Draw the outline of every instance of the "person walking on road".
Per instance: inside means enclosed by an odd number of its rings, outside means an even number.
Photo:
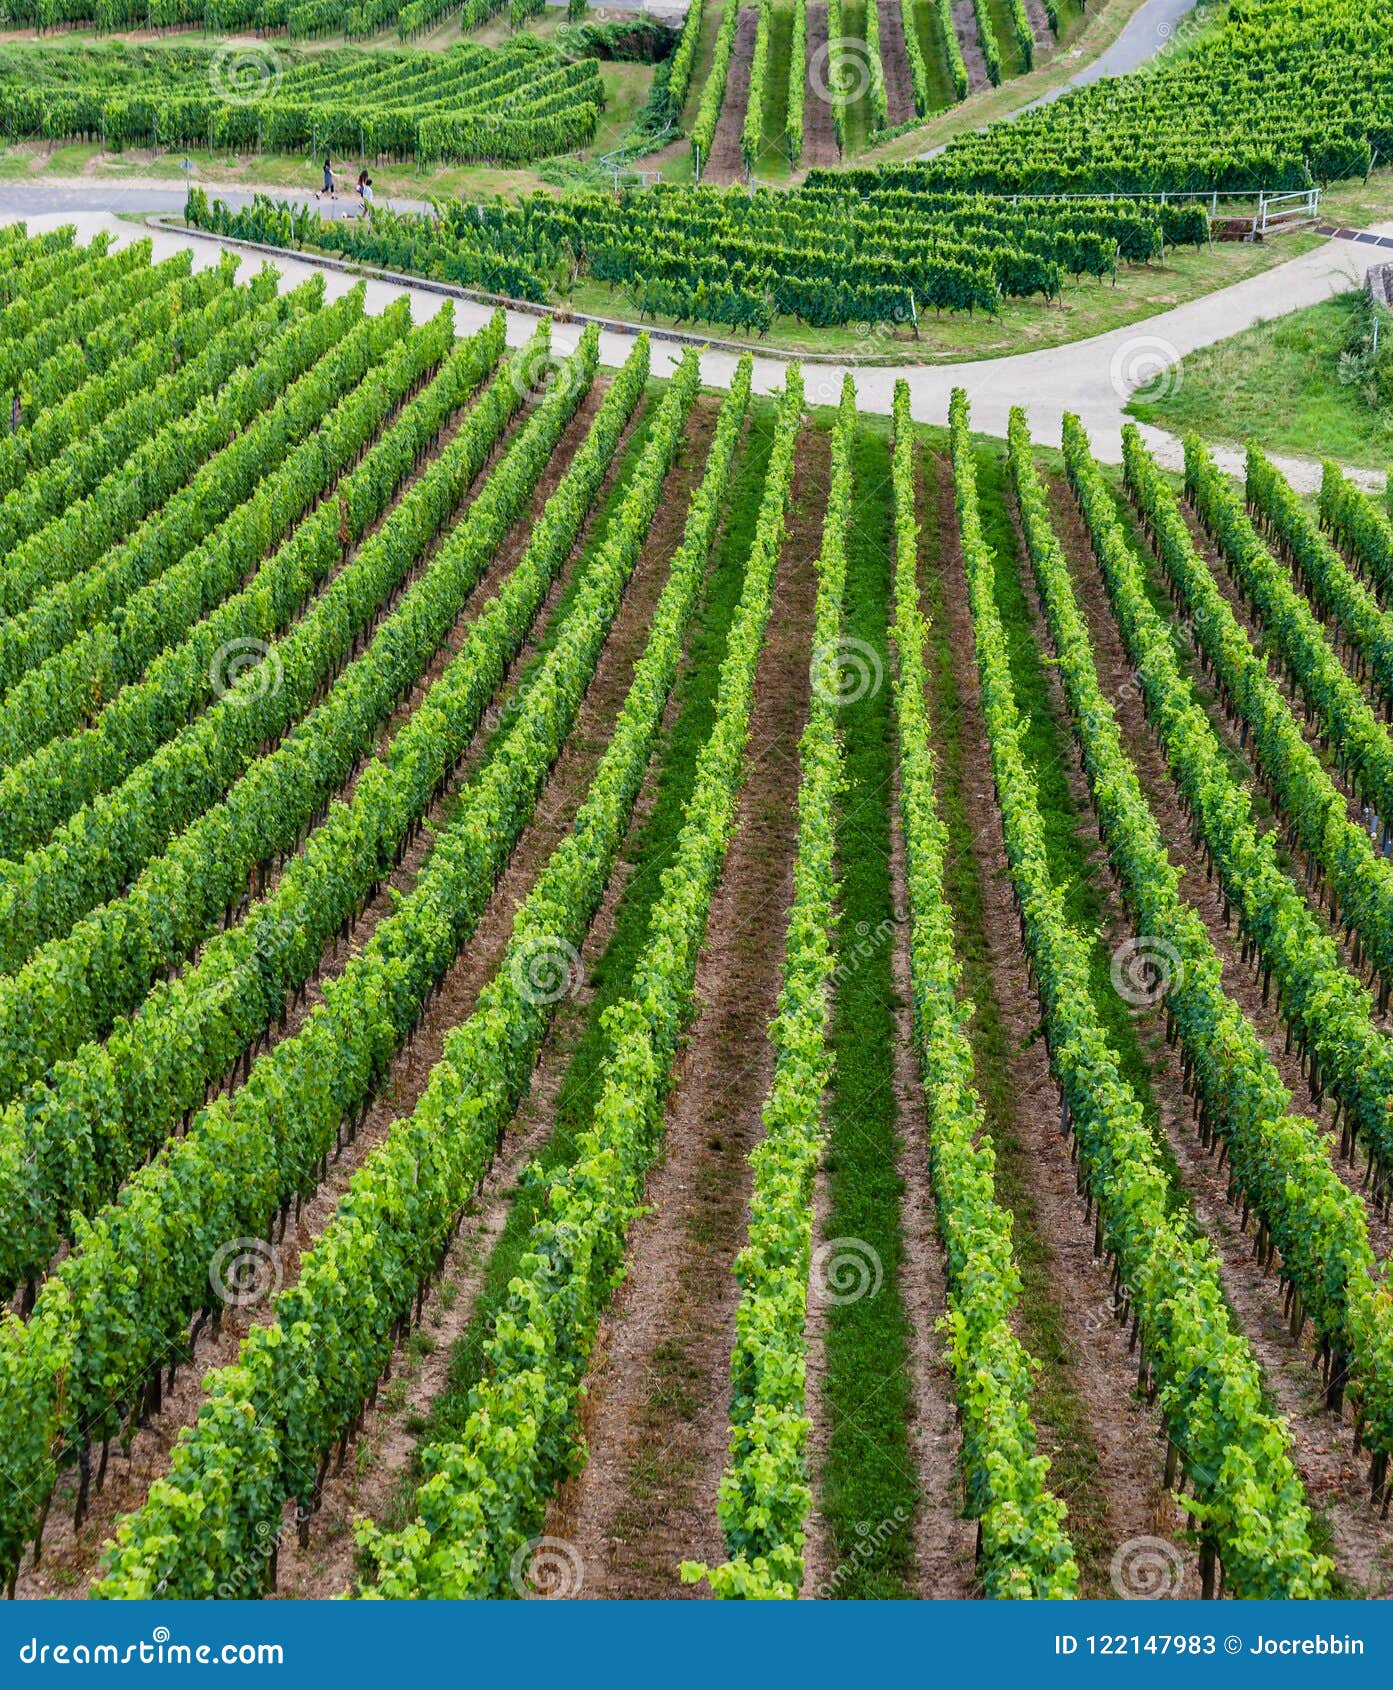
[[[326,152],[323,162],[323,180],[322,189],[315,194],[315,198],[318,202],[322,195],[326,195],[332,200],[336,199],[335,183],[329,156]]]

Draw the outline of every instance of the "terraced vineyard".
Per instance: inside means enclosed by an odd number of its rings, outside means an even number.
[[[1393,511],[1331,466],[1309,502],[1256,450],[1239,484],[1193,439],[1174,478],[1129,427],[1114,471],[1074,416],[1048,454],[1016,410],[1004,443],[977,436],[961,389],[944,430],[915,423],[905,382],[879,417],[846,380],[811,395],[796,364],[763,394],[748,356],[711,392],[690,349],[658,378],[641,334],[606,368],[593,326],[560,355],[545,317],[509,348],[501,313],[461,338],[451,303],[367,309],[364,286],[282,277],[14,223],[0,227],[0,352],[10,424],[0,444],[0,1332],[0,1560],[11,1595],[158,1598],[1387,1596],[1392,1589],[1393,1303],[1385,1277],[1393,1160],[1393,748],[1387,642]],[[1143,243],[1169,234],[1119,203],[1111,239]]]
[[[739,0],[696,0],[687,15],[683,33],[695,46],[714,30],[708,73],[695,92],[689,133],[696,171],[707,182],[728,182],[743,176],[777,176],[790,164],[831,165],[976,93],[1023,73],[1055,51],[1061,26],[1079,14],[1069,3],[1038,7],[1033,23],[1022,0],[998,6],[985,0],[927,4],[909,0],[767,0],[741,5]]]

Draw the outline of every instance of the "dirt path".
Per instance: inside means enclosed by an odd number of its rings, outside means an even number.
[[[946,424],[952,389],[964,386],[973,402],[973,426],[980,433],[1005,437],[1010,409],[1023,401],[1037,439],[1057,438],[1064,414],[1077,414],[1090,433],[1101,461],[1117,464],[1126,399],[1114,372],[1126,363],[1141,335],[1179,357],[1362,283],[1369,264],[1367,246],[1334,238],[1295,258],[1171,309],[1079,342],[998,358],[983,358],[928,366],[919,364],[862,366],[856,371],[861,411],[890,415],[896,381],[905,380],[911,389],[915,422]],[[103,195],[83,195],[60,211],[34,199],[36,184],[16,199],[16,185],[0,183],[0,220],[22,213],[32,234],[71,222],[84,242],[103,231],[120,245],[149,233],[157,261],[182,248],[194,251],[196,268],[216,261],[218,249],[237,250],[228,240],[168,225],[143,230],[100,208]],[[312,255],[278,252],[274,263],[285,287],[322,274],[330,302],[355,285],[352,275],[323,267]],[[439,297],[408,281],[368,280],[367,307],[376,312],[403,295],[412,296],[418,317],[437,310]],[[742,352],[713,346],[701,355],[703,378],[710,386],[729,387]],[[1160,429],[1144,424],[1141,435],[1167,469],[1182,468],[1181,441]],[[1319,488],[1322,466],[1312,459],[1273,458],[1300,492]],[[683,354],[684,343],[701,344],[705,337],[693,333],[653,346],[654,375],[668,374]],[[773,352],[755,356],[757,390],[770,392],[784,380],[787,359]],[[473,300],[456,300],[456,320],[461,332],[482,326],[493,308]],[[633,345],[630,335],[602,334],[601,358],[607,365],[621,363]],[[554,343],[560,352],[572,351],[582,331],[574,321],[554,328]],[[1213,455],[1227,473],[1242,473],[1242,452],[1219,446]],[[1360,487],[1382,490],[1384,474],[1348,466],[1346,471]],[[517,340],[535,329],[535,318],[509,311],[509,332]],[[843,372],[841,366],[825,365],[822,373],[834,399]],[[1369,225],[1368,233],[1393,235],[1393,220]],[[1190,0],[1159,0],[1157,4],[1187,6]],[[1151,13],[1152,0],[1146,0],[1136,17]]]
[[[887,101],[889,126],[893,128],[913,120],[916,115],[913,87],[904,33],[905,26],[898,0],[874,0],[878,7],[880,49]]]
[[[807,65],[804,106],[804,132],[802,165],[809,168],[832,166],[838,162],[839,156],[831,108],[826,89],[828,57],[828,8],[825,0],[811,0],[807,7]]]
[[[808,1472],[814,1476],[826,1470],[831,1442],[831,1429],[826,1402],[828,1303],[811,1295],[806,1302],[804,1332],[805,1354],[805,1408],[810,1424],[807,1453]],[[813,1503],[805,1528],[803,1597],[826,1598],[836,1594],[832,1581],[838,1562],[828,1521],[820,1508],[820,1486],[812,1484]],[[815,1173],[813,1196],[813,1247],[829,1236],[828,1217],[831,1210],[829,1171],[824,1157]]]
[[[1058,1132],[1058,1092],[1050,1072],[1036,999],[1027,981],[1003,844],[973,650],[973,629],[952,500],[951,472],[944,472],[940,484],[945,614],[953,649],[966,759],[963,798],[983,904],[982,917],[994,992],[1010,1041],[1014,1117],[1006,1126],[1033,1210],[1035,1237],[1048,1258],[1048,1282],[1061,1330],[1057,1369],[1083,1411],[1093,1455],[1086,1481],[1091,1509],[1103,1514],[1104,1549],[1098,1565],[1084,1559],[1084,1595],[1109,1597],[1108,1558],[1137,1538],[1159,1536],[1178,1543],[1184,1528],[1183,1515],[1162,1484],[1164,1464],[1158,1419],[1135,1394],[1136,1366],[1123,1333],[1111,1318],[1110,1272],[1092,1252],[1092,1238],[1067,1148]],[[1044,1454],[1059,1451],[1058,1435],[1042,1415],[1038,1393],[1035,1412]],[[1199,1595],[1197,1558],[1187,1553],[1180,1596]],[[1066,1488],[1060,1494],[1073,1513],[1074,1498]]]
[[[1327,1412],[1309,1344],[1294,1341],[1282,1311],[1282,1293],[1275,1275],[1264,1274],[1254,1259],[1251,1237],[1240,1230],[1239,1216],[1227,1201],[1227,1178],[1195,1133],[1191,1104],[1184,1092],[1178,1055],[1164,1044],[1164,1015],[1154,1010],[1145,1017],[1154,1038],[1153,1084],[1165,1133],[1199,1223],[1215,1247],[1224,1287],[1239,1329],[1249,1341],[1279,1413],[1288,1421],[1293,1456],[1312,1504],[1330,1521],[1338,1572],[1370,1595],[1387,1595],[1393,1586],[1393,1527],[1382,1525],[1369,1502],[1363,1462],[1353,1454],[1353,1424]],[[1066,484],[1055,482],[1050,489],[1052,513],[1089,626],[1101,688],[1111,702],[1145,795],[1170,846],[1171,860],[1185,871],[1185,895],[1204,918],[1224,964],[1224,986],[1257,1025],[1294,1095],[1294,1108],[1310,1113],[1310,1093],[1290,1059],[1280,1057],[1280,1031],[1253,1013],[1261,1010],[1260,993],[1237,957],[1222,918],[1222,897],[1205,878],[1201,853],[1190,846],[1188,826],[1175,788],[1150,729],[1084,524]]]
[[[550,1107],[566,1069],[565,1054],[593,996],[589,973],[605,949],[627,874],[621,861],[581,950],[582,983],[562,1001],[534,1072],[532,1088],[427,1300],[422,1323],[393,1354],[394,1389],[383,1392],[358,1441],[352,1470],[329,1480],[308,1551],[298,1552],[289,1533],[280,1558],[279,1595],[326,1598],[345,1588],[355,1571],[351,1524],[356,1516],[380,1518],[391,1509],[418,1446],[413,1423],[447,1383],[454,1344],[470,1325],[492,1246],[507,1220],[520,1171],[543,1144],[550,1129]],[[694,412],[663,508],[656,516],[583,704],[578,722],[475,933],[447,976],[413,1043],[393,1072],[390,1090],[373,1109],[388,1124],[414,1107],[443,1051],[447,1033],[466,1019],[503,956],[516,913],[562,838],[570,831],[606,748],[642,651],[714,428],[717,404],[705,401]]]
[[[970,95],[980,92],[991,86],[990,79],[978,32],[976,16],[972,0],[954,0],[951,8],[954,27],[968,76]]]
[[[217,1333],[206,1327],[192,1363],[180,1369],[172,1387],[164,1391],[160,1410],[138,1430],[126,1455],[113,1447],[105,1486],[92,1494],[88,1518],[75,1539],[70,1511],[76,1473],[64,1474],[55,1493],[40,1568],[27,1567],[20,1579],[19,1595],[82,1594],[95,1569],[103,1545],[120,1515],[140,1506],[151,1480],[165,1470],[178,1431],[195,1419],[203,1402],[202,1379],[207,1369],[230,1364],[251,1325],[271,1318],[269,1301],[251,1310],[228,1310]],[[284,1028],[274,1026],[258,1048],[264,1050],[297,1033],[326,986],[367,943],[397,896],[409,890],[451,805],[447,796],[436,801],[392,876],[360,915],[347,944],[331,940],[320,971],[287,1016]],[[275,1247],[276,1286],[289,1284],[298,1273],[300,1256],[322,1229],[352,1175],[401,1109],[401,1095],[388,1088],[379,1095],[358,1133],[330,1163],[329,1172]],[[500,547],[431,668],[432,675],[443,669],[469,625],[524,552],[535,520],[584,437],[607,382],[598,382],[566,430],[524,513]],[[421,1087],[431,1065],[420,1061],[426,1045],[423,1031],[394,1064],[392,1086],[404,1075]],[[409,711],[403,704],[380,740],[379,750]],[[465,510],[489,473],[487,465],[459,508]],[[486,735],[481,732],[460,767],[476,756]],[[429,1013],[437,1016],[447,995],[443,990]],[[553,603],[568,572],[564,570],[547,603]],[[534,633],[545,627],[546,609],[534,624]],[[534,643],[528,642],[518,662],[525,663]]]
[[[1216,733],[1244,768],[1255,793],[1258,816],[1269,810],[1278,839],[1278,857],[1305,898],[1322,931],[1333,941],[1345,968],[1371,991],[1370,1019],[1386,1034],[1393,1033],[1393,1009],[1380,1015],[1375,971],[1367,959],[1356,964],[1354,943],[1342,925],[1332,925],[1324,905],[1324,896],[1314,868],[1298,843],[1287,849],[1288,827],[1270,782],[1251,756],[1240,744],[1237,723],[1227,707],[1225,692],[1194,662],[1191,666],[1192,678],[1208,709]],[[1345,802],[1347,819],[1363,828],[1363,804],[1351,775],[1344,774],[1324,739],[1320,723],[1279,661],[1268,663],[1269,675],[1286,701],[1305,742]],[[1256,650],[1264,651],[1264,640],[1257,620],[1219,549],[1210,541],[1190,506],[1180,505],[1198,555],[1208,564],[1217,584]],[[1357,670],[1351,666],[1335,638],[1331,642],[1350,676],[1359,684]],[[1380,705],[1365,679],[1364,696],[1377,716]],[[1177,605],[1176,618],[1188,622],[1188,613]],[[1326,634],[1335,633],[1327,623]],[[1319,608],[1311,604],[1319,619]]]
[[[1182,501],[1179,506],[1197,555],[1206,563],[1241,627],[1259,653],[1264,649],[1264,637],[1258,621],[1246,597],[1229,568],[1223,553],[1210,539],[1189,503]],[[1346,800],[1347,815],[1356,822],[1361,819],[1361,805],[1351,781],[1341,774],[1338,762],[1321,747],[1322,733],[1318,720],[1309,713],[1303,699],[1278,659],[1268,665],[1271,677],[1289,705],[1304,738]],[[1349,662],[1337,629],[1313,599],[1307,596],[1308,604],[1352,678],[1363,688],[1365,700],[1378,715],[1382,706],[1367,682]],[[1218,685],[1202,677],[1212,695],[1220,695]],[[1177,606],[1176,617],[1188,620],[1188,613]],[[1281,564],[1278,550],[1273,546],[1271,555]],[[1293,576],[1292,587],[1300,594],[1300,586]]]
[[[758,8],[746,7],[740,11],[721,109],[712,143],[711,156],[702,167],[702,181],[710,183],[729,183],[744,179],[746,174],[741,144],[749,93],[750,76],[758,25]]]
[[[1044,4],[1042,0],[1025,0],[1025,7],[1037,50],[1037,65],[1040,61],[1040,54],[1052,51],[1055,45],[1055,39]]]
[[[899,1167],[904,1186],[901,1209],[905,1248],[898,1289],[908,1322],[914,1410],[909,1449],[916,1460],[920,1491],[914,1526],[916,1588],[923,1599],[966,1599],[976,1595],[974,1525],[962,1517],[962,1476],[954,1378],[944,1356],[944,1338],[935,1328],[947,1305],[947,1281],[930,1175],[928,1110],[914,1042],[909,952],[910,928],[907,918],[897,922],[891,961],[896,1004],[895,1100],[902,1145]],[[893,793],[891,875],[893,909],[908,912],[905,845],[899,812],[899,774]]]
[[[1204,917],[1224,966],[1223,985],[1257,1030],[1293,1099],[1292,1108],[1316,1121],[1334,1141],[1334,1094],[1328,1091],[1323,1104],[1316,1103],[1296,1053],[1287,1049],[1285,1023],[1274,1001],[1265,1006],[1255,969],[1243,963],[1241,934],[1224,926],[1224,897],[1217,879],[1209,880],[1202,850],[1190,845],[1189,824],[1159,745],[1147,726],[1144,749],[1139,743],[1132,752],[1144,785],[1177,861],[1188,862],[1185,895]],[[1061,537],[1069,537],[1080,599],[1090,622],[1101,672],[1105,642],[1116,639],[1123,663],[1126,656],[1081,515],[1066,486],[1053,487],[1052,506]],[[1259,824],[1264,800],[1260,780],[1242,747],[1213,682],[1192,658],[1187,665],[1198,699],[1222,745],[1248,774]],[[1209,560],[1241,623],[1250,628],[1241,599],[1198,529],[1194,531],[1196,545]],[[1376,1254],[1385,1259],[1393,1245],[1393,1227],[1366,1204],[1366,1219]],[[1350,1189],[1362,1197],[1362,1157],[1357,1146],[1353,1162],[1334,1157],[1335,1169]],[[1308,898],[1310,909],[1350,966],[1353,953],[1342,932],[1331,929],[1314,896]],[[1145,713],[1135,680],[1123,678],[1127,696],[1111,695],[1121,722],[1124,707]],[[1291,865],[1293,882],[1301,890],[1306,884],[1298,862]],[[1350,969],[1358,978],[1366,978],[1368,970]]]
[[[650,1211],[632,1228],[625,1281],[603,1326],[590,1372],[585,1418],[589,1465],[559,1494],[546,1530],[574,1542],[585,1570],[584,1597],[674,1597],[695,1592],[678,1581],[683,1559],[724,1560],[725,1549],[716,1513],[717,1486],[727,1458],[730,1360],[738,1286],[730,1270],[746,1235],[750,1151],[762,1135],[760,1111],[773,1072],[766,1028],[776,1009],[796,825],[797,743],[807,709],[809,648],[817,553],[829,463],[829,436],[809,431],[800,446],[790,518],[756,682],[747,776],[696,979],[697,1013],[667,1112],[665,1155],[647,1183]]]

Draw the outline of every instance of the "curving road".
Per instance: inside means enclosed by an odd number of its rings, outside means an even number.
[[[861,368],[855,371],[860,403],[868,410],[889,414],[896,380],[908,381],[915,420],[944,425],[953,387],[964,386],[972,399],[974,427],[985,433],[1004,436],[1011,406],[1024,405],[1037,440],[1057,441],[1064,412],[1076,411],[1090,430],[1101,458],[1117,462],[1127,396],[1166,369],[1180,382],[1186,354],[1363,282],[1370,255],[1353,243],[1334,240],[1284,265],[1130,327],[1065,346],[1003,358],[950,365]],[[85,239],[104,227],[123,241],[139,232],[116,214],[148,211],[178,214],[185,200],[182,185],[156,181],[45,181],[0,184],[0,221],[22,216],[35,228],[76,221]],[[1197,0],[1144,0],[1111,46],[1035,105],[1106,77],[1124,75],[1155,57],[1176,36]],[[419,317],[438,310],[440,294],[405,281],[370,281],[368,299],[377,310],[405,292]],[[196,264],[213,263],[219,245],[234,245],[176,230],[153,231],[157,255],[192,245]],[[835,403],[847,367],[818,362],[804,366],[810,403]],[[702,376],[712,386],[728,385],[738,354],[710,347],[702,353]],[[765,353],[755,359],[755,386],[766,393],[781,386],[789,359]],[[617,366],[627,354],[633,332],[616,330],[602,334],[601,358]],[[1179,442],[1158,429],[1144,430],[1163,462],[1178,469],[1182,461]],[[287,287],[309,275],[315,261],[279,253],[274,256]],[[455,314],[461,332],[470,332],[486,318],[488,307],[460,298]],[[1306,489],[1318,484],[1319,466],[1305,461],[1284,461],[1295,483]],[[536,317],[511,311],[508,326],[509,342],[519,343],[532,333]],[[683,349],[655,340],[653,363],[657,374],[672,368]],[[560,351],[573,347],[581,328],[557,323],[553,341]],[[331,297],[351,286],[353,277],[331,269],[326,274]],[[231,204],[246,203],[254,190],[218,189]],[[1368,486],[1382,484],[1382,475],[1351,471]],[[419,209],[422,202],[389,201],[397,209]],[[1239,454],[1220,452],[1220,460],[1237,467]],[[285,195],[303,201],[310,193]]]
[[[187,195],[183,184],[156,177],[114,179],[45,176],[33,181],[0,181],[0,222],[18,217],[29,219],[51,212],[74,214],[90,213],[182,215]],[[263,185],[245,188],[195,181],[213,199],[219,197],[235,209],[251,203],[258,192],[301,205],[313,202],[313,187],[301,190]],[[324,214],[355,215],[359,204],[350,189],[331,202],[323,202],[319,208]],[[429,211],[429,201],[402,198],[379,199],[375,202],[396,211]],[[307,160],[306,174],[309,179],[318,175],[318,166]]]
[[[868,410],[889,414],[896,380],[908,381],[915,420],[944,425],[952,388],[965,387],[972,401],[974,427],[985,433],[1004,436],[1011,406],[1024,405],[1037,440],[1057,441],[1064,412],[1075,411],[1089,428],[1101,458],[1117,462],[1127,396],[1165,370],[1181,382],[1186,354],[1362,283],[1370,255],[1354,243],[1332,240],[1284,265],[1130,327],[1065,346],[1003,358],[950,365],[861,368],[855,371],[860,403]],[[139,232],[117,213],[182,211],[183,185],[154,181],[47,180],[29,183],[0,183],[0,221],[22,216],[35,228],[77,222],[85,240],[103,227],[125,241]],[[1176,36],[1197,0],[1144,0],[1111,46],[1035,106],[1105,77],[1124,75],[1155,57]],[[370,281],[368,299],[375,309],[406,292],[418,317],[438,310],[440,295],[409,282]],[[804,365],[809,402],[835,404],[846,367],[820,362]],[[198,265],[215,261],[218,241],[162,228],[153,232],[157,255],[192,245]],[[728,385],[738,355],[711,347],[702,353],[702,376],[712,386]],[[765,354],[755,359],[755,386],[766,393],[782,385],[788,358]],[[1151,444],[1168,467],[1181,467],[1180,443],[1162,430],[1145,429]],[[627,355],[632,333],[615,331],[602,334],[601,357],[615,366]],[[314,261],[278,253],[274,258],[288,287],[310,273]],[[1294,483],[1306,490],[1318,484],[1319,466],[1308,461],[1282,460]],[[485,319],[487,307],[460,298],[455,315],[461,332],[469,332]],[[535,328],[535,316],[509,312],[508,340],[521,343]],[[682,352],[670,342],[655,341],[653,363],[657,374],[671,368]],[[553,343],[563,351],[574,346],[580,327],[557,323]],[[353,283],[349,275],[329,270],[329,293],[335,297]],[[254,190],[216,189],[233,205],[249,201]],[[1382,485],[1382,475],[1351,471],[1365,485]],[[1237,469],[1240,454],[1220,451],[1219,460]],[[420,209],[421,201],[389,201],[396,209]],[[279,196],[307,200],[311,195],[279,192]],[[1392,223],[1375,231],[1393,233]]]
[[[1028,110],[1056,99],[1072,89],[1086,86],[1103,78],[1125,75],[1137,69],[1160,53],[1179,33],[1184,20],[1197,4],[1197,0],[1144,0],[1111,45],[1054,91],[1020,110]]]
[[[1011,121],[1058,99],[1073,90],[1084,87],[1103,79],[1119,77],[1131,73],[1158,56],[1181,31],[1186,16],[1194,10],[1199,0],[1143,0],[1112,44],[1058,86],[1034,100],[1017,107],[992,122]],[[930,160],[944,152],[947,142],[917,156]]]
[[[908,382],[915,420],[945,425],[952,388],[962,385],[972,400],[974,426],[981,432],[1004,437],[1012,405],[1023,405],[1039,442],[1055,443],[1066,411],[1077,412],[1092,434],[1101,459],[1117,462],[1128,394],[1166,370],[1183,381],[1183,358],[1197,349],[1361,283],[1370,261],[1370,248],[1335,238],[1285,264],[1138,324],[1072,344],[1003,358],[936,366],[886,366],[854,370],[861,406],[888,415],[897,379]],[[83,241],[105,228],[121,244],[147,232],[105,210],[69,209],[26,214],[5,203],[14,190],[0,193],[0,221],[22,214],[33,230],[74,222]],[[368,304],[377,311],[405,293],[418,319],[439,310],[441,293],[409,282],[373,279],[367,284]],[[188,246],[198,267],[215,262],[220,248],[236,244],[178,229],[150,229],[157,258]],[[817,362],[803,366],[809,403],[835,404],[847,366]],[[702,352],[702,376],[711,387],[728,386],[737,361],[733,352],[710,347]],[[782,385],[789,359],[762,353],[755,358],[755,386],[770,393]],[[295,285],[320,267],[311,258],[275,253],[284,288]],[[631,348],[633,331],[610,330],[600,337],[603,362],[618,366]],[[454,301],[459,332],[470,333],[485,321],[490,308],[463,298]],[[1181,467],[1180,443],[1162,430],[1143,431],[1168,467]],[[1303,490],[1319,485],[1319,464],[1285,459],[1283,465]],[[683,347],[654,339],[653,371],[665,374],[681,356]],[[519,345],[537,326],[535,314],[509,312],[508,341]],[[570,351],[581,333],[579,325],[557,322],[552,337],[558,350]],[[329,297],[345,292],[356,278],[340,270],[325,269]],[[1353,472],[1364,485],[1382,485],[1379,473]],[[1219,452],[1220,461],[1237,468],[1240,454]],[[248,264],[260,264],[261,255],[248,252]],[[1393,222],[1375,230],[1393,235]]]

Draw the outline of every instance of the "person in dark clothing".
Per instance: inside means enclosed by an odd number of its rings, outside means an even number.
[[[332,200],[336,199],[335,183],[329,156],[326,152],[323,162],[323,182],[322,189],[315,194],[316,202],[320,200],[322,194],[327,196]]]

